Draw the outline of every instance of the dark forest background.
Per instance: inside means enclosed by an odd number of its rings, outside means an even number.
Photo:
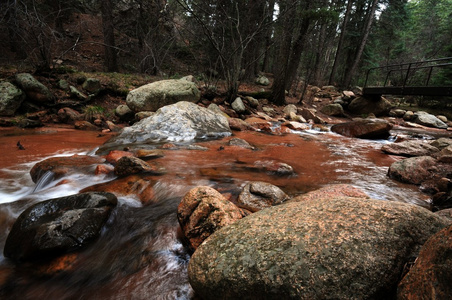
[[[0,7],[0,63],[3,67],[14,66],[19,69],[31,68],[37,72],[73,67],[79,70],[149,74],[170,77],[179,74],[192,74],[215,86],[215,81],[222,80],[230,97],[236,95],[240,83],[252,81],[262,73],[273,73],[272,101],[283,105],[285,94],[297,85],[333,85],[344,88],[364,84],[367,69],[377,66],[452,56],[452,0],[314,0],[68,0],[2,0]],[[439,84],[452,84],[450,71],[440,69],[432,77],[433,82]],[[369,80],[377,83],[382,78],[376,72]]]

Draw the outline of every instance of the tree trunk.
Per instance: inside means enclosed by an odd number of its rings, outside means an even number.
[[[265,34],[265,45],[264,52],[265,50],[262,67],[262,71],[267,72],[269,71],[269,59],[270,55],[269,50],[272,43],[272,40],[273,26],[268,26],[268,27]],[[275,4],[275,0],[270,0],[268,4],[267,18],[266,21],[268,23],[272,22],[274,12]]]
[[[286,82],[285,89],[290,89],[297,75],[298,68],[299,66],[302,53],[305,46],[307,35],[311,20],[310,16],[305,16],[302,21],[300,27],[299,32],[291,51],[290,59],[288,65]],[[303,10],[306,11],[311,8],[312,1],[306,1]]]
[[[348,21],[350,17],[350,13],[352,8],[353,0],[348,0],[347,6],[343,22],[339,39],[333,65],[332,68],[329,80],[329,85],[331,85],[335,84],[334,79],[335,81],[335,76],[340,55],[342,50],[344,39],[346,33],[346,29]]]
[[[263,46],[262,40],[263,36],[263,27],[265,26],[266,18],[264,14],[265,12],[265,1],[255,0],[249,1],[247,6],[248,18],[244,18],[243,38],[249,39],[249,42],[245,42],[246,51],[244,53],[242,63],[242,68],[246,71],[242,79],[246,81],[253,81],[257,76],[259,69],[259,60],[262,46]]]
[[[315,85],[319,86],[323,85],[322,79],[323,75],[323,72],[322,72],[324,64],[325,58],[325,51],[326,41],[325,43],[326,35],[326,29],[327,25],[328,24],[324,23],[319,26],[321,26],[319,34],[318,45],[315,52],[316,52],[315,62],[313,70],[313,80],[312,84]]]
[[[20,40],[20,36],[23,35],[19,32],[21,27],[18,25],[17,8],[17,3],[13,0],[9,0],[7,4],[5,17],[8,30],[9,41],[10,49],[11,51],[16,53],[18,59],[24,59],[28,56]]]
[[[351,81],[356,72],[358,66],[366,44],[369,36],[371,27],[374,17],[377,5],[379,0],[373,0],[372,5],[370,10],[365,28],[363,34],[357,53],[351,67],[346,75],[344,82],[344,87],[349,87],[351,83]]]
[[[113,21],[113,6],[111,0],[100,0],[101,7],[102,19],[102,26],[104,38],[104,44],[105,58],[104,62],[108,72],[114,72],[118,70],[116,50],[115,47],[114,24]]]
[[[289,59],[292,47],[292,38],[294,27],[295,8],[290,6],[286,1],[281,1],[280,6],[280,13],[283,19],[279,29],[279,46],[278,48],[279,54],[275,63],[274,80],[272,88],[272,101],[277,105],[285,105],[285,93],[287,84]]]

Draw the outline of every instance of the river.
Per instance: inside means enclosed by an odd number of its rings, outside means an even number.
[[[197,142],[204,150],[187,149],[187,144],[177,145],[179,149],[164,149],[165,156],[155,160],[168,170],[164,175],[144,178],[152,188],[152,199],[144,204],[137,195],[118,196],[119,203],[98,240],[82,251],[65,255],[51,262],[17,265],[0,255],[0,298],[6,299],[191,299],[195,297],[187,279],[186,269],[190,254],[181,241],[181,235],[176,216],[176,210],[181,198],[192,186],[207,185],[214,187],[234,202],[241,188],[247,181],[266,181],[278,186],[292,197],[330,184],[347,183],[362,189],[372,197],[386,201],[404,201],[428,207],[428,197],[420,192],[416,186],[399,183],[386,177],[388,166],[399,158],[382,153],[380,149],[388,140],[361,140],[344,137],[328,132],[310,130],[286,135],[274,135],[257,132],[235,132],[232,137],[215,140]],[[64,180],[33,183],[28,172],[36,162],[50,156],[81,154],[94,155],[96,148],[107,140],[111,135],[92,132],[77,131],[67,128],[59,129],[45,128],[37,130],[1,129],[0,134],[0,245],[2,249],[8,233],[15,219],[30,203],[76,193],[84,188],[113,180],[113,175],[87,175],[73,174]],[[294,175],[277,176],[264,167],[273,163],[286,163],[293,167]],[[255,150],[246,149],[226,144],[232,138],[241,138],[253,145]],[[393,134],[405,135],[410,134],[404,131],[397,131]],[[18,140],[26,150],[20,150],[17,145]]]

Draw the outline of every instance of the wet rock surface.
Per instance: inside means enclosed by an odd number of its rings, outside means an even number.
[[[191,249],[197,249],[199,245],[213,233],[221,228],[231,224],[242,218],[242,214],[239,208],[227,200],[224,196],[214,189],[209,187],[197,187],[189,191],[183,198],[177,209],[177,217],[183,232]]]
[[[419,140],[408,140],[403,142],[393,143],[387,144],[382,147],[382,151],[386,153],[391,154],[410,157],[413,156],[430,156],[440,151],[438,148],[425,141]]]
[[[190,102],[181,101],[175,104],[166,106],[161,108],[153,115],[140,121],[129,127],[124,128],[118,135],[99,149],[96,153],[101,153],[105,152],[111,148],[119,147],[123,148],[128,144],[139,143],[143,144],[162,141],[189,141],[196,139],[221,137],[230,135],[231,133],[227,119],[222,115],[205,108],[199,106]]]
[[[51,172],[54,179],[60,178],[64,175],[73,173],[78,172],[88,174],[94,174],[94,169],[96,168],[96,164],[100,164],[106,161],[102,158],[97,156],[77,155],[61,157],[52,157],[44,160],[34,165],[30,172],[32,180],[36,183],[43,176],[48,172]]]
[[[156,175],[160,175],[165,173],[165,169],[162,167],[154,163],[148,163],[138,158],[131,156],[123,156],[117,161],[115,165],[114,172],[117,176],[126,176],[141,173],[147,173]]]
[[[452,226],[449,226],[434,235],[424,244],[416,261],[407,274],[399,284],[398,289],[397,299],[408,299],[412,300],[419,299],[449,299],[452,294],[452,285],[450,284],[452,280],[452,257],[450,254],[452,247]]]
[[[269,183],[263,182],[251,182],[245,185],[237,200],[238,205],[252,212],[258,211],[262,209],[284,203],[284,202],[290,198],[287,194],[278,187]]]
[[[422,156],[416,157],[409,158],[393,163],[390,167],[388,171],[388,176],[402,182],[414,184],[420,184],[425,181],[433,178],[438,171],[437,164],[437,160],[429,156]]]
[[[288,202],[299,202],[311,200],[327,199],[339,197],[364,198],[371,198],[360,189],[348,184],[336,184],[334,185],[329,185],[325,187],[297,196],[289,200]]]
[[[388,121],[381,119],[363,119],[359,120],[337,124],[336,124],[331,127],[331,131],[345,136],[358,138],[375,139],[387,138],[390,134],[389,132],[393,127]]]
[[[416,206],[400,203],[357,198],[338,197],[285,204],[260,211],[217,231],[196,250],[189,263],[188,272],[191,285],[203,299],[245,299],[281,298],[290,299],[313,299],[322,298],[326,295],[336,299],[349,299],[394,298],[398,279],[405,263],[413,256],[417,255],[421,245],[432,235],[447,226],[448,222],[425,209]]]
[[[5,256],[14,260],[21,261],[49,258],[69,251],[73,251],[87,245],[99,236],[102,227],[108,219],[112,210],[117,204],[117,198],[113,194],[107,193],[84,193],[70,196],[47,200],[33,205],[24,211],[16,220],[6,240],[4,251]]]

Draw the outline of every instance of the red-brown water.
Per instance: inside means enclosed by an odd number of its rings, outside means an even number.
[[[181,198],[190,188],[200,185],[213,186],[233,201],[244,184],[249,181],[266,181],[278,186],[292,196],[313,190],[329,184],[348,183],[361,188],[374,198],[393,201],[404,201],[422,205],[427,199],[415,186],[400,184],[386,177],[387,167],[398,158],[381,153],[380,148],[386,141],[372,141],[352,139],[329,133],[310,132],[284,135],[272,135],[255,132],[235,132],[232,137],[196,143],[209,150],[185,150],[182,144],[179,150],[165,150],[165,156],[155,160],[167,169],[167,174],[147,178],[153,185],[153,200],[144,206],[135,196],[119,196],[119,204],[100,237],[94,244],[83,251],[61,257],[52,262],[39,265],[15,265],[0,255],[0,299],[189,299],[194,296],[188,283],[186,268],[190,255],[181,242],[176,210]],[[95,147],[103,143],[109,136],[98,137],[98,133],[69,130],[42,129],[38,130],[0,130],[0,204],[0,245],[3,249],[6,237],[15,219],[31,202],[72,194],[91,185],[115,179],[108,176],[72,176],[65,185],[44,184],[37,190],[27,174],[35,162],[49,156],[79,153],[93,154]],[[289,164],[295,170],[293,175],[278,176],[262,167],[276,162]],[[244,139],[254,146],[255,150],[246,149],[226,144],[233,136]],[[16,144],[19,140],[26,150],[19,150]]]

